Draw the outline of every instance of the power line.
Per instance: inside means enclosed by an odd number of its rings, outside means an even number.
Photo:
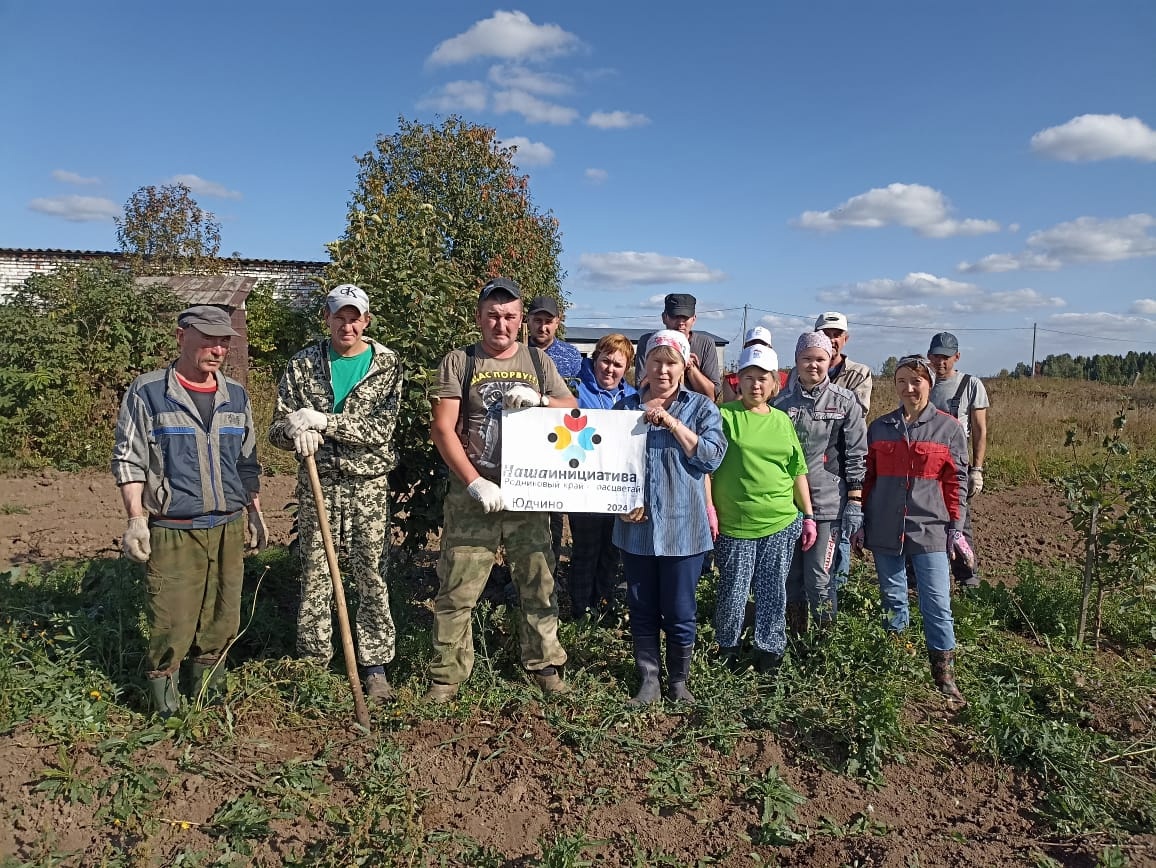
[[[901,329],[921,331],[926,331],[932,327],[925,325],[901,325],[890,323],[874,323],[855,319],[853,324],[857,327],[873,327],[889,329]],[[1032,327],[1026,326],[1020,327],[953,327],[951,331],[968,332],[997,332],[1030,331]],[[812,316],[787,313],[752,306],[751,309],[778,316],[810,322]]]
[[[1061,335],[1079,337],[1092,340],[1125,343],[1136,345],[1156,346],[1156,342],[1144,341],[1140,341],[1128,338],[1118,338],[1104,337],[1058,330],[1040,327],[1038,331]]]

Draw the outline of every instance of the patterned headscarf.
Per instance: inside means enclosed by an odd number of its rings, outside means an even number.
[[[682,332],[675,330],[661,330],[654,333],[648,341],[646,349],[646,356],[657,346],[668,346],[676,350],[683,359],[684,364],[688,364],[690,357],[690,349],[688,340]]]
[[[834,348],[830,339],[827,335],[821,332],[806,332],[800,335],[796,345],[795,353],[796,357],[802,352],[807,349],[815,347],[822,349],[828,354],[829,358],[833,358],[834,354]]]
[[[929,361],[925,356],[917,354],[905,356],[897,361],[896,371],[904,367],[910,368],[927,377],[933,386],[936,380],[936,375]]]

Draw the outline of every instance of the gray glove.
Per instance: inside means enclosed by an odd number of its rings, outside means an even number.
[[[311,408],[301,408],[287,415],[285,419],[287,425],[286,432],[290,438],[295,438],[301,431],[311,429],[323,432],[327,429],[328,420],[327,415]]]
[[[841,525],[842,534],[850,538],[863,526],[863,516],[861,504],[859,502],[848,500],[844,507]]]
[[[151,554],[151,536],[146,516],[136,516],[128,519],[128,525],[122,537],[122,550],[125,555],[132,560],[139,563],[144,563],[148,561]]]
[[[248,547],[257,552],[263,551],[268,545],[268,531],[261,510],[252,510],[247,513]]]
[[[320,447],[324,439],[321,433],[313,429],[305,429],[293,437],[295,451],[298,456],[303,457],[314,455]]]
[[[484,478],[480,477],[467,486],[467,491],[472,498],[481,504],[485,513],[490,513],[500,511],[504,508],[501,490],[499,486]]]

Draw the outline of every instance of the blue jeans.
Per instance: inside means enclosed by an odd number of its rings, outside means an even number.
[[[658,636],[660,629],[666,634],[668,645],[693,645],[696,637],[696,587],[702,571],[703,553],[681,557],[665,557],[638,555],[622,551],[622,558],[626,581],[631,635],[636,639],[646,639]]]
[[[908,626],[910,619],[906,564],[907,559],[913,564],[916,575],[919,605],[923,619],[924,633],[929,650],[946,651],[955,649],[953,620],[950,604],[951,573],[946,551],[907,555],[875,554],[874,560],[879,580],[885,627],[890,631],[899,632]]]
[[[782,655],[786,646],[786,581],[793,553],[803,525],[800,517],[777,533],[758,539],[737,539],[721,534],[716,541],[715,554],[720,573],[715,616],[716,637],[722,648],[736,648],[740,641],[748,596],[753,582],[755,603],[755,620],[754,643],[756,649]]]

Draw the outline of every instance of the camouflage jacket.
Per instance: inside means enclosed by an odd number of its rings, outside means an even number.
[[[364,378],[352,388],[345,400],[342,412],[333,413],[334,397],[331,381],[328,340],[322,340],[303,349],[291,359],[279,384],[277,404],[269,434],[271,444],[284,450],[294,450],[293,440],[287,435],[285,417],[295,410],[307,407],[327,414],[327,422],[323,442],[315,457],[320,476],[380,477],[393,468],[397,461],[393,445],[393,435],[400,403],[402,380],[400,363],[394,352],[376,341],[368,340],[373,353],[369,369]],[[303,464],[299,472],[304,477]]]

